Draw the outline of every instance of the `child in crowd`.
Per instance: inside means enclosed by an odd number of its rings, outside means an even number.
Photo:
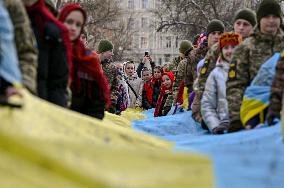
[[[155,66],[154,69],[154,73],[152,81],[153,85],[153,94],[152,103],[152,107],[156,107],[156,104],[160,93],[162,81],[162,77],[163,71],[162,67],[158,66]]]
[[[148,81],[151,81],[152,77],[152,75],[151,70],[150,70],[146,67],[145,66],[142,70],[142,79],[144,82],[144,83]]]
[[[158,99],[154,114],[154,117],[162,116],[166,116],[171,109],[171,106],[166,106],[165,104],[168,97],[173,95],[169,95],[172,91],[172,87],[174,80],[174,74],[171,72],[164,72],[162,76],[162,86]]]
[[[142,105],[142,96],[143,84],[143,80],[136,75],[135,74],[135,67],[134,62],[130,61],[127,61],[125,64],[125,72],[127,79],[126,77],[126,82],[128,86],[128,91],[130,100],[130,104],[129,106],[130,108],[141,107]]]
[[[240,35],[229,32],[221,35],[219,41],[219,45],[221,50],[221,54],[217,61],[216,67],[210,74],[206,82],[205,90],[202,98],[201,105],[201,112],[203,120],[202,122],[203,126],[207,126],[213,134],[222,134],[228,129],[229,123],[228,109],[226,95],[226,82],[228,77],[228,73],[233,52],[234,47],[240,43],[241,39]]]
[[[151,71],[147,68],[145,67],[142,71],[142,78],[144,82],[144,84],[142,94],[142,108],[147,110],[153,108],[152,103],[153,105],[153,89],[152,76]]]
[[[103,119],[105,106],[110,104],[110,91],[107,80],[105,76],[101,67],[100,62],[98,55],[94,53],[90,50],[86,49],[80,38],[82,32],[87,19],[87,16],[85,12],[79,5],[75,4],[67,4],[61,11],[59,16],[59,20],[66,26],[69,31],[69,37],[72,43],[72,61],[73,65],[72,74],[72,81],[71,86],[72,94],[71,109],[78,112],[100,119]]]

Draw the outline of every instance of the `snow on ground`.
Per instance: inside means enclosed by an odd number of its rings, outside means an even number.
[[[175,149],[177,151],[195,152],[209,155],[214,164],[214,168],[217,188],[269,188],[284,187],[284,143],[281,137],[281,127],[280,123],[272,127],[267,127],[246,131],[222,135],[211,135],[200,127],[191,117],[191,112],[187,112],[156,118],[153,117],[153,109],[144,112],[148,118],[144,120],[133,121],[132,125],[137,131],[141,131],[161,138],[172,142],[176,144]]]

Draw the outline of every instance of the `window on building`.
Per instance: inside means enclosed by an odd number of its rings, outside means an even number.
[[[134,0],[128,0],[128,9],[134,9]]]
[[[163,47],[163,38],[164,37],[160,36],[159,41],[159,48],[162,49]]]
[[[135,19],[133,18],[128,18],[128,21],[129,29],[134,29],[135,27]]]
[[[171,48],[172,44],[171,43],[171,37],[169,36],[167,37],[166,38],[166,48]]]
[[[141,27],[143,28],[147,28],[148,24],[147,22],[147,18],[142,17],[141,20]]]
[[[178,48],[179,46],[178,42],[179,44],[178,36],[176,36],[175,44],[175,48]]]
[[[148,0],[142,0],[142,9],[147,9],[148,7]]]
[[[141,37],[140,46],[140,48],[144,48],[143,49],[147,48],[147,46],[148,42],[146,37]]]
[[[135,49],[139,49],[139,38],[135,37],[135,39],[133,41],[133,48]],[[137,41],[137,39],[138,39],[138,40]]]
[[[156,0],[155,3],[155,7],[156,9],[160,7],[161,5],[161,0]]]
[[[159,65],[163,64],[162,63],[162,58],[159,58]]]

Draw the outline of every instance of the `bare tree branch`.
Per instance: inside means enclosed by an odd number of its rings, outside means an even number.
[[[158,33],[159,32],[163,30],[163,29],[168,27],[171,26],[181,25],[186,26],[194,26],[201,27],[203,29],[207,28],[206,27],[198,25],[195,24],[197,23],[189,22],[191,23],[186,22],[178,21],[180,22],[176,21],[172,22],[167,21],[163,21],[159,24],[161,25],[156,29]]]
[[[191,1],[198,9],[206,19],[208,23],[210,22],[210,18],[208,16],[200,6],[200,5],[197,4],[195,0],[191,0]]]

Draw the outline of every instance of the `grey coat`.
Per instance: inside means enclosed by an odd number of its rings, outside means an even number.
[[[205,88],[201,102],[201,112],[203,120],[211,131],[216,127],[225,122],[229,123],[228,108],[228,106],[226,96],[226,82],[228,77],[229,63],[221,60],[217,63],[216,67],[210,74],[206,82]]]
[[[134,76],[135,77],[129,77],[127,78],[127,82],[131,85],[134,90],[136,94],[136,96],[129,86],[128,87],[128,91],[130,100],[130,104],[129,106],[130,108],[141,107],[142,105],[142,96],[143,86],[144,84],[142,79],[138,77]],[[136,97],[137,94],[137,99]]]

